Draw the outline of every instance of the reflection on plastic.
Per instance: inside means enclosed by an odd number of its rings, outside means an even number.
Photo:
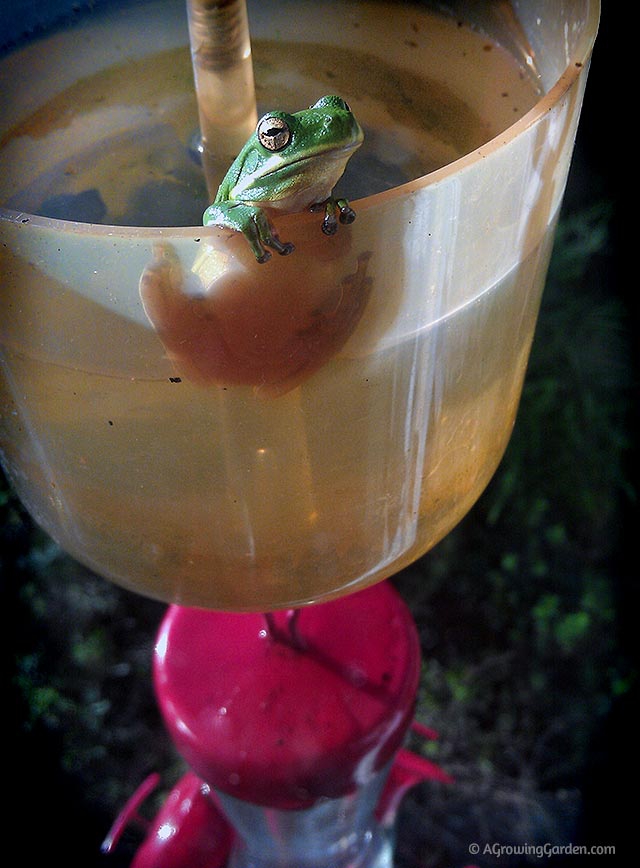
[[[313,259],[313,268],[309,267],[309,258],[295,255],[264,266],[228,254],[207,244],[188,272],[170,244],[161,242],[154,246],[153,259],[144,270],[139,283],[141,299],[146,313],[180,375],[200,384],[252,386],[260,396],[276,397],[293,389],[336,354],[356,328],[371,294],[372,282],[366,272],[371,253],[360,253],[355,263],[355,270],[342,274],[336,270],[345,263],[345,243],[335,238],[328,254]]]

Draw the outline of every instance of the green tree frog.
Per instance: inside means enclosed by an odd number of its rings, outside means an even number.
[[[287,213],[324,208],[323,233],[333,236],[339,223],[352,223],[356,216],[346,199],[333,199],[333,188],[343,173],[348,160],[363,141],[363,132],[346,102],[337,95],[323,96],[308,109],[292,114],[276,110],[264,115],[230,167],[219,188],[214,203],[205,210],[203,218],[204,225],[216,225],[243,232],[258,262],[262,263],[271,258],[268,246],[284,256],[294,251],[293,243],[280,241],[268,217],[269,212]]]

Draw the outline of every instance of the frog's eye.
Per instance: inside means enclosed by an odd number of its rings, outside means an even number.
[[[285,119],[275,116],[265,116],[259,121],[256,132],[260,143],[268,150],[274,152],[282,150],[289,142],[291,138],[291,131]]]

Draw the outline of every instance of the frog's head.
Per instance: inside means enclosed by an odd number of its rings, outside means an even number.
[[[339,96],[324,96],[308,109],[292,114],[275,110],[263,116],[258,123],[256,131],[241,153],[242,163],[231,193],[231,199],[257,203],[280,210],[299,210],[326,199],[343,173],[348,159],[363,141],[363,132],[347,103]]]

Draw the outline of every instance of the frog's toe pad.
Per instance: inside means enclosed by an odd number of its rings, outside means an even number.
[[[354,222],[356,218],[356,213],[351,207],[347,206],[340,207],[340,223],[345,224],[350,224]]]
[[[322,226],[322,232],[328,236],[332,236],[336,234],[338,228],[338,224],[333,215],[325,217],[323,221]]]
[[[265,245],[276,251],[279,255],[284,256],[288,255],[294,251],[295,247],[291,242],[282,242],[274,232],[270,232],[262,237],[263,245]]]

